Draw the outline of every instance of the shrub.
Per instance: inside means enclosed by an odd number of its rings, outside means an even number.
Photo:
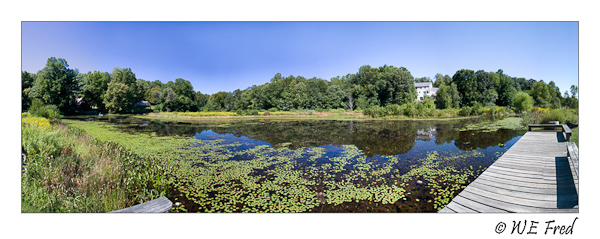
[[[539,124],[541,121],[542,113],[538,111],[527,111],[529,112],[524,112],[522,115],[522,119],[521,124],[525,126],[526,126],[529,124]]]
[[[33,115],[46,118],[48,119],[59,118],[60,116],[60,112],[57,106],[55,105],[43,105],[42,101],[35,99],[32,103],[31,107],[29,109],[30,113]]]
[[[530,95],[525,92],[521,92],[523,91],[519,92],[515,95],[514,104],[514,105],[517,110],[517,111],[522,112],[530,109],[533,105],[533,99]]]
[[[496,115],[498,111],[498,107],[496,106],[490,106],[486,107],[482,110],[484,111],[483,114],[490,115]]]
[[[383,117],[387,115],[386,113],[386,109],[384,107],[378,106],[374,106],[363,110],[363,114],[368,115],[374,118],[379,117]]]
[[[545,111],[541,115],[539,124],[540,123],[548,123],[551,121],[559,121],[561,125],[562,124],[566,124],[566,120],[576,123],[578,122],[578,116],[567,109],[553,109]]]
[[[390,104],[392,105],[387,105],[385,108],[387,115],[393,115],[397,116],[402,114],[402,109],[400,105],[394,104]]]
[[[441,117],[453,117],[459,114],[459,109],[451,108],[449,109],[436,109],[436,115],[439,115]]]
[[[482,105],[480,104],[482,103],[477,103],[472,107],[471,111],[471,115],[479,115],[483,114],[484,110]]]
[[[513,114],[514,112],[511,108],[506,106],[501,106],[503,107],[498,107],[498,114]]]
[[[566,117],[563,113],[558,110],[551,110],[541,114],[540,124],[541,123],[548,123],[551,121],[558,121],[562,124],[566,123]]]
[[[366,115],[373,117],[372,113],[372,109],[371,108],[367,108],[363,110],[363,114]]]
[[[578,115],[578,109],[569,109],[570,112],[576,115]]]
[[[416,103],[416,114],[419,116],[432,116],[435,109],[435,105],[434,101],[430,98],[428,98],[423,101],[420,101]]]
[[[511,109],[509,107],[501,106],[490,106],[484,108],[484,114],[493,115],[500,115],[511,114],[513,113]]]
[[[466,107],[462,107],[459,112],[458,111],[459,116],[467,116],[471,115],[472,108],[469,106],[464,106]]]
[[[240,116],[249,115],[257,115],[259,114],[258,110],[247,110],[237,109],[235,113]]]
[[[568,109],[553,109],[535,108],[530,111],[523,113],[522,119],[522,125],[533,124],[545,124],[551,121],[559,121],[560,124],[566,124],[567,120],[577,124],[578,122],[578,115],[572,111]]]
[[[412,117],[416,114],[416,110],[414,104],[412,103],[407,103],[403,105],[405,108],[403,113],[405,116]]]
[[[23,119],[22,136],[22,148],[28,156],[28,161],[46,160],[49,158],[57,156],[61,150],[59,136],[52,130],[52,126],[49,124],[47,119],[38,117],[28,117]]]

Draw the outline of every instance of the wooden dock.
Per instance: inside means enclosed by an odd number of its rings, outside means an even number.
[[[443,213],[451,213],[455,212],[462,213],[492,213],[511,212],[534,213],[578,213],[578,153],[572,153],[574,144],[565,140],[571,134],[567,126],[569,135],[563,134],[568,132],[564,130],[560,131],[528,131],[524,136],[460,193],[445,207],[438,212]],[[567,143],[570,147],[571,153],[567,151]]]
[[[109,212],[110,213],[164,213],[169,212],[173,204],[168,198],[163,196],[163,197],[130,207],[122,209]]]

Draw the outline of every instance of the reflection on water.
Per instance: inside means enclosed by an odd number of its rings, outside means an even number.
[[[327,145],[354,145],[370,157],[374,155],[391,155],[406,154],[415,148],[420,151],[425,151],[443,148],[447,150],[476,150],[503,145],[510,147],[510,140],[523,135],[524,131],[501,129],[491,132],[486,132],[482,130],[460,131],[456,129],[464,128],[466,124],[475,123],[479,120],[425,121],[348,121],[314,120],[281,121],[267,120],[247,120],[206,122],[202,121],[190,123],[184,122],[149,121],[131,117],[118,117],[111,117],[93,118],[91,119],[119,124],[123,130],[133,133],[152,132],[159,136],[169,136],[173,135],[195,137],[201,139],[207,139],[208,135],[215,137],[219,135],[226,136],[230,138],[234,136],[240,140],[252,139],[266,143],[276,148],[283,147],[294,149],[305,147],[317,147]],[[455,146],[449,148],[447,144]]]
[[[375,159],[381,156],[396,156],[410,163],[414,163],[416,159],[427,157],[428,152],[437,151],[443,155],[447,155],[466,152],[473,150],[484,153],[483,157],[474,158],[471,163],[474,166],[488,167],[500,155],[513,145],[524,132],[505,129],[489,132],[482,130],[460,131],[456,129],[464,128],[466,124],[476,123],[480,120],[424,121],[352,121],[306,120],[287,121],[259,120],[219,121],[209,122],[201,121],[190,123],[183,122],[145,121],[136,118],[120,117],[112,118],[104,117],[106,121],[119,124],[122,129],[133,133],[148,132],[153,132],[160,136],[168,136],[173,135],[194,137],[200,140],[222,139],[224,144],[239,143],[232,150],[243,150],[260,145],[267,145],[276,149],[287,148],[292,150],[309,147],[323,148],[325,154],[324,158],[339,153],[341,145],[355,145],[362,154],[371,159]]]
[[[425,141],[432,140],[437,133],[436,131],[436,127],[429,127],[425,129],[418,129],[417,131],[417,135],[416,139]]]

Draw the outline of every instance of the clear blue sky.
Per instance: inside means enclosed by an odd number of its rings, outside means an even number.
[[[563,93],[572,85],[578,85],[578,22],[183,22],[22,22],[22,71],[35,72],[43,68],[49,57],[65,58],[71,67],[83,73],[96,70],[111,72],[114,67],[131,68],[137,78],[152,81],[157,79],[164,83],[180,78],[190,81],[196,91],[211,94],[221,91],[232,91],[266,83],[276,74],[323,78],[327,80],[333,77],[357,72],[360,66],[367,65],[378,67],[384,64],[407,68],[414,77],[433,77],[437,73],[452,75],[459,69],[483,70],[496,72],[499,68],[511,76],[555,82]]]

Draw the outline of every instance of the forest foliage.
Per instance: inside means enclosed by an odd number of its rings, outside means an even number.
[[[253,85],[245,89],[238,89],[232,92],[221,91],[213,94],[205,94],[193,87],[190,81],[180,78],[164,83],[158,80],[150,81],[139,79],[131,69],[115,67],[111,73],[97,71],[85,73],[70,68],[65,59],[50,57],[44,68],[36,73],[22,72],[22,111],[28,110],[37,102],[35,107],[53,105],[63,114],[72,114],[87,111],[118,113],[140,113],[149,111],[147,101],[155,112],[235,112],[240,115],[253,115],[260,111],[288,111],[344,109],[350,111],[359,109],[374,116],[385,114],[390,115],[427,116],[428,109],[457,109],[468,115],[474,109],[479,111],[483,107],[502,106],[522,111],[532,107],[551,108],[578,108],[578,86],[574,85],[563,94],[553,81],[546,83],[540,80],[512,77],[504,73],[501,69],[496,72],[477,71],[466,69],[458,70],[453,76],[436,74],[433,80],[428,77],[414,77],[407,68],[386,65],[379,67],[361,66],[356,73],[351,73],[326,80],[314,77],[310,78],[292,75],[285,77],[278,73],[262,85]],[[417,95],[414,82],[433,81],[433,86],[439,88],[435,100],[416,101]]]

